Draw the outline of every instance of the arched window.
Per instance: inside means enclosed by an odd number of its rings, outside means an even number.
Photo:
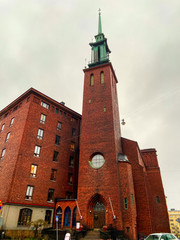
[[[62,220],[62,208],[59,206],[56,211],[56,215],[58,215],[58,228],[61,228]]]
[[[94,75],[92,73],[90,76],[90,86],[94,86]]]
[[[21,209],[19,214],[18,225],[28,225],[28,224],[31,220],[32,214],[32,210],[27,208],[22,208],[24,209]]]
[[[72,222],[72,226],[76,226],[76,219],[77,207],[75,207],[73,211],[73,217]]]
[[[104,84],[104,74],[103,70],[100,74],[100,83],[103,84]]]
[[[64,217],[64,226],[70,227],[71,217],[71,211],[70,207],[66,207]]]

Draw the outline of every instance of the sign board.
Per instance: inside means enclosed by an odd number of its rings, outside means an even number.
[[[55,221],[58,222],[59,216],[58,218],[58,214],[57,216],[56,214]]]

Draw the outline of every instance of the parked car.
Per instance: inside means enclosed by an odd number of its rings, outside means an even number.
[[[173,234],[169,233],[168,233],[154,233],[149,235],[144,239],[147,240],[174,240],[172,239],[177,240],[179,239]]]

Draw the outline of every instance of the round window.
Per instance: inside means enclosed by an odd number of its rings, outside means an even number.
[[[102,156],[104,155],[98,154],[97,154],[93,156],[91,161],[89,162],[91,166],[92,167],[96,169],[100,168],[104,165],[105,161],[104,157]]]

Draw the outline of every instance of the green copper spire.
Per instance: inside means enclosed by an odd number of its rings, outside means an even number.
[[[107,40],[102,32],[101,15],[100,8],[99,11],[99,16],[98,31],[98,35],[95,36],[95,42],[91,42],[90,44],[91,48],[91,62],[87,65],[90,67],[96,66],[97,65],[104,64],[109,62],[109,53],[111,53],[111,52],[108,46],[107,41]]]
[[[99,8],[99,19],[98,30],[98,34],[101,34],[102,33],[102,29],[101,18],[101,10]]]

